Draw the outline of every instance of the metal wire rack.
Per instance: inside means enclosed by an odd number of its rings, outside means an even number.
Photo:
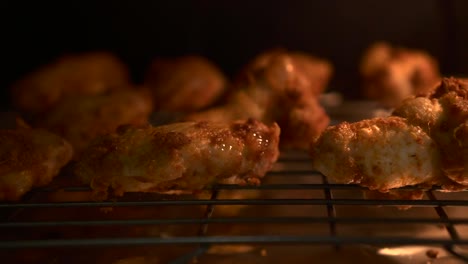
[[[323,246],[328,245],[337,250],[348,245],[369,245],[379,247],[420,245],[440,247],[459,259],[467,261],[468,257],[462,250],[468,243],[468,192],[453,194],[440,192],[436,189],[424,191],[426,196],[420,200],[391,200],[363,199],[362,194],[363,189],[359,186],[329,183],[326,177],[310,168],[307,156],[302,153],[290,153],[282,156],[274,169],[266,176],[263,185],[257,186],[219,185],[194,195],[182,195],[130,194],[115,200],[97,202],[89,200],[89,187],[70,185],[64,186],[54,185],[31,192],[21,203],[0,203],[0,253],[29,249],[86,248],[101,248],[174,245],[182,246],[191,245],[190,249],[171,259],[171,263],[187,263],[212,251],[215,246],[230,245],[277,245],[302,244]],[[412,206],[410,210],[398,210],[395,206]],[[407,190],[418,190],[410,186]]]

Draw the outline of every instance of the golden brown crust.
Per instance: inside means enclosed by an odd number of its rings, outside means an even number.
[[[64,100],[56,107],[41,118],[36,125],[47,129],[62,136],[70,142],[75,150],[75,157],[78,157],[91,140],[98,136],[113,132],[121,125],[142,125],[147,123],[150,114],[152,110],[152,101],[148,92],[144,90],[121,90],[103,95],[89,96],[78,96]]]
[[[374,190],[386,191],[404,186],[420,184],[434,179],[440,175],[439,154],[438,149],[430,137],[420,127],[408,125],[404,118],[396,117],[387,117],[360,121],[355,123],[343,123],[327,128],[312,146],[311,151],[314,167],[328,177],[339,183],[356,183]]]
[[[374,190],[386,193],[390,190],[409,185],[418,185],[423,188],[430,188],[435,185],[441,187],[443,191],[460,191],[468,188],[468,177],[466,165],[468,164],[468,101],[466,97],[468,89],[468,85],[462,81],[452,78],[444,78],[441,83],[433,92],[404,100],[400,107],[396,109],[390,117],[369,119],[353,123],[343,123],[327,128],[311,147],[311,151],[314,167],[336,182],[345,183],[356,183]],[[409,194],[395,189],[394,194],[387,194],[388,198],[397,197]]]
[[[70,55],[63,56],[31,73],[25,76],[24,78],[13,84],[11,88],[13,97],[13,102],[16,108],[30,114],[36,114],[45,112],[54,106],[64,98],[70,96],[99,94],[111,90],[125,88],[129,85],[129,76],[127,68],[120,60],[110,53],[102,52],[92,52],[80,54]]]
[[[103,136],[93,142],[78,161],[76,173],[83,181],[90,184],[95,194],[101,198],[107,197],[108,190],[112,188],[114,195],[121,195],[125,192],[163,192],[173,190],[190,190],[194,191],[231,178],[233,183],[246,184],[258,184],[260,179],[271,167],[278,157],[279,127],[275,124],[269,127],[255,120],[235,122],[231,124],[209,123],[205,122],[199,123],[190,122],[173,124],[159,127],[135,128],[129,128],[124,131]]]
[[[66,141],[59,137],[43,130],[19,128],[18,129],[0,130],[0,142],[2,142],[0,149],[0,200],[17,201],[27,192],[32,188],[48,184],[64,165],[71,159],[72,153],[72,148]]]
[[[148,71],[145,78],[145,84],[152,92],[157,110],[166,111],[173,111],[190,112],[202,109],[213,104],[224,91],[226,84],[226,78],[218,67],[206,58],[191,55],[193,56],[186,56],[170,59],[158,59],[153,62]]]
[[[440,98],[449,93],[454,93],[459,97],[463,98],[464,100],[468,100],[468,80],[464,79],[460,79],[452,77],[448,78],[443,78],[437,88],[429,94],[429,98]]]
[[[432,92],[423,96],[406,100],[401,106],[394,111],[393,115],[401,116],[407,119],[410,124],[417,125],[424,129],[437,144],[441,154],[442,168],[445,175],[456,183],[464,185],[468,185],[468,178],[466,174],[466,160],[464,152],[463,142],[466,138],[463,136],[464,132],[464,124],[468,119],[468,83],[454,78],[443,78],[439,86]],[[451,189],[460,189],[449,182],[444,188]],[[455,134],[458,130],[458,136]]]

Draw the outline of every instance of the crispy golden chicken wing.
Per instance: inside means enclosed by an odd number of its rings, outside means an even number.
[[[243,184],[248,183],[258,184],[260,179],[272,166],[279,154],[278,145],[280,130],[276,123],[269,127],[257,121],[251,119],[247,121],[238,121],[230,124],[203,122],[192,122],[178,123],[157,127],[147,127],[141,128],[129,127],[99,138],[90,145],[76,165],[76,175],[90,185],[97,197],[106,198],[110,188],[114,194],[121,195],[125,192],[165,192],[171,190],[190,190],[195,191],[219,182],[226,182]]]
[[[468,83],[454,78],[444,78],[436,89],[423,96],[408,99],[389,117],[369,119],[354,123],[344,123],[327,128],[323,133],[311,146],[311,151],[315,168],[337,182],[344,183],[357,183],[370,189],[388,193],[389,197],[405,197],[409,196],[418,197],[415,192],[401,192],[397,190],[389,194],[389,190],[410,185],[418,185],[429,188],[436,184],[446,191],[456,191],[468,188],[467,162],[468,130]]]
[[[317,95],[325,89],[325,85],[331,74],[331,67],[327,62],[312,58],[300,53],[289,53],[282,51],[271,51],[260,55],[247,65],[236,82],[236,89],[230,96],[226,105],[190,115],[185,119],[193,121],[207,120],[228,121],[241,119],[254,118],[266,123],[277,122],[282,130],[281,145],[298,148],[307,148],[311,139],[317,136],[329,124],[329,118],[319,103]]]
[[[58,174],[60,169],[72,158],[72,148],[70,144],[63,139],[56,135],[41,129],[32,129],[24,127],[14,129],[0,129],[0,201],[17,201],[26,193],[35,187],[43,186],[51,182],[53,178]]]
[[[226,84],[226,79],[220,69],[209,60],[200,56],[184,56],[171,59],[158,59],[153,62],[148,71],[145,80],[145,86],[149,87],[152,92],[157,110],[170,111],[192,112],[206,107],[212,104],[224,91]]]
[[[468,122],[468,82],[453,78],[444,78],[436,90],[424,96],[409,99],[405,100],[399,108],[395,109],[393,115],[400,116],[406,118],[410,124],[419,126],[424,129],[437,144],[441,154],[442,168],[446,176],[457,183],[464,185],[468,185],[468,177],[466,169],[467,164],[466,147],[468,143],[466,133],[465,123]]]
[[[393,47],[386,43],[376,43],[367,50],[362,59],[360,69],[363,80],[364,93],[367,97],[381,101],[385,105],[391,107],[395,107],[399,105],[401,101],[412,95],[422,94],[432,90],[440,79],[440,76],[437,61],[428,54],[421,51],[402,48],[397,47]]]
[[[112,54],[104,52],[92,52],[80,54],[70,55],[63,56],[31,73],[26,76],[22,79],[13,84],[11,88],[15,107],[20,110],[30,114],[35,114],[44,112],[54,106],[65,97],[79,95],[90,95],[102,93],[109,90],[124,88],[128,86],[129,82],[128,70],[124,64]]]
[[[152,109],[152,101],[149,92],[145,90],[121,90],[101,95],[87,96],[79,96],[63,100],[59,105],[50,111],[41,118],[37,125],[39,127],[45,128],[62,136],[70,142],[74,148],[76,157],[78,157],[87,146],[91,140],[98,136],[113,132],[121,125],[142,125],[148,123],[148,119]]]
[[[327,128],[320,137],[313,145],[311,151],[314,168],[338,183],[352,183],[359,184],[373,190],[387,191],[391,189],[409,185],[415,185],[430,181],[438,177],[440,173],[440,156],[436,144],[420,127],[409,125],[405,119],[400,117],[390,117],[386,118],[378,118],[351,123],[346,122]]]

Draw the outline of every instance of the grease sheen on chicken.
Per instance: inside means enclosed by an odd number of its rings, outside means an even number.
[[[243,184],[249,183],[258,184],[260,179],[272,166],[279,154],[278,145],[280,130],[276,123],[269,127],[257,121],[251,119],[247,121],[237,121],[230,124],[202,122],[190,122],[178,123],[157,127],[148,126],[143,128],[129,127],[99,138],[92,143],[79,160],[76,167],[76,173],[85,183],[89,183],[98,198],[107,198],[109,189],[116,195],[121,195],[125,192],[164,192],[172,190],[198,190],[220,182]]]
[[[72,157],[72,148],[70,144],[60,137],[56,135],[41,129],[32,129],[24,127],[20,127],[16,129],[0,129],[0,200],[17,201],[27,192],[35,187],[43,186],[51,182],[53,178],[58,174],[60,170]]]

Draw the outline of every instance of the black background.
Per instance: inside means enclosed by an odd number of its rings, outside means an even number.
[[[340,91],[350,98],[357,98],[359,93],[358,63],[364,49],[374,41],[383,40],[413,48],[424,49],[439,60],[444,75],[468,75],[468,0],[403,0],[381,1],[368,0],[278,1],[256,1],[177,0],[173,1],[60,1],[55,2],[39,1],[2,1],[2,61],[4,70],[1,75],[1,108],[9,108],[8,87],[11,82],[37,67],[64,53],[91,50],[109,50],[116,54],[129,65],[135,82],[140,81],[143,72],[153,57],[197,53],[212,59],[229,75],[234,74],[239,68],[256,54],[268,48],[282,47],[294,50],[303,50],[332,61],[335,67],[335,74],[330,88]]]

